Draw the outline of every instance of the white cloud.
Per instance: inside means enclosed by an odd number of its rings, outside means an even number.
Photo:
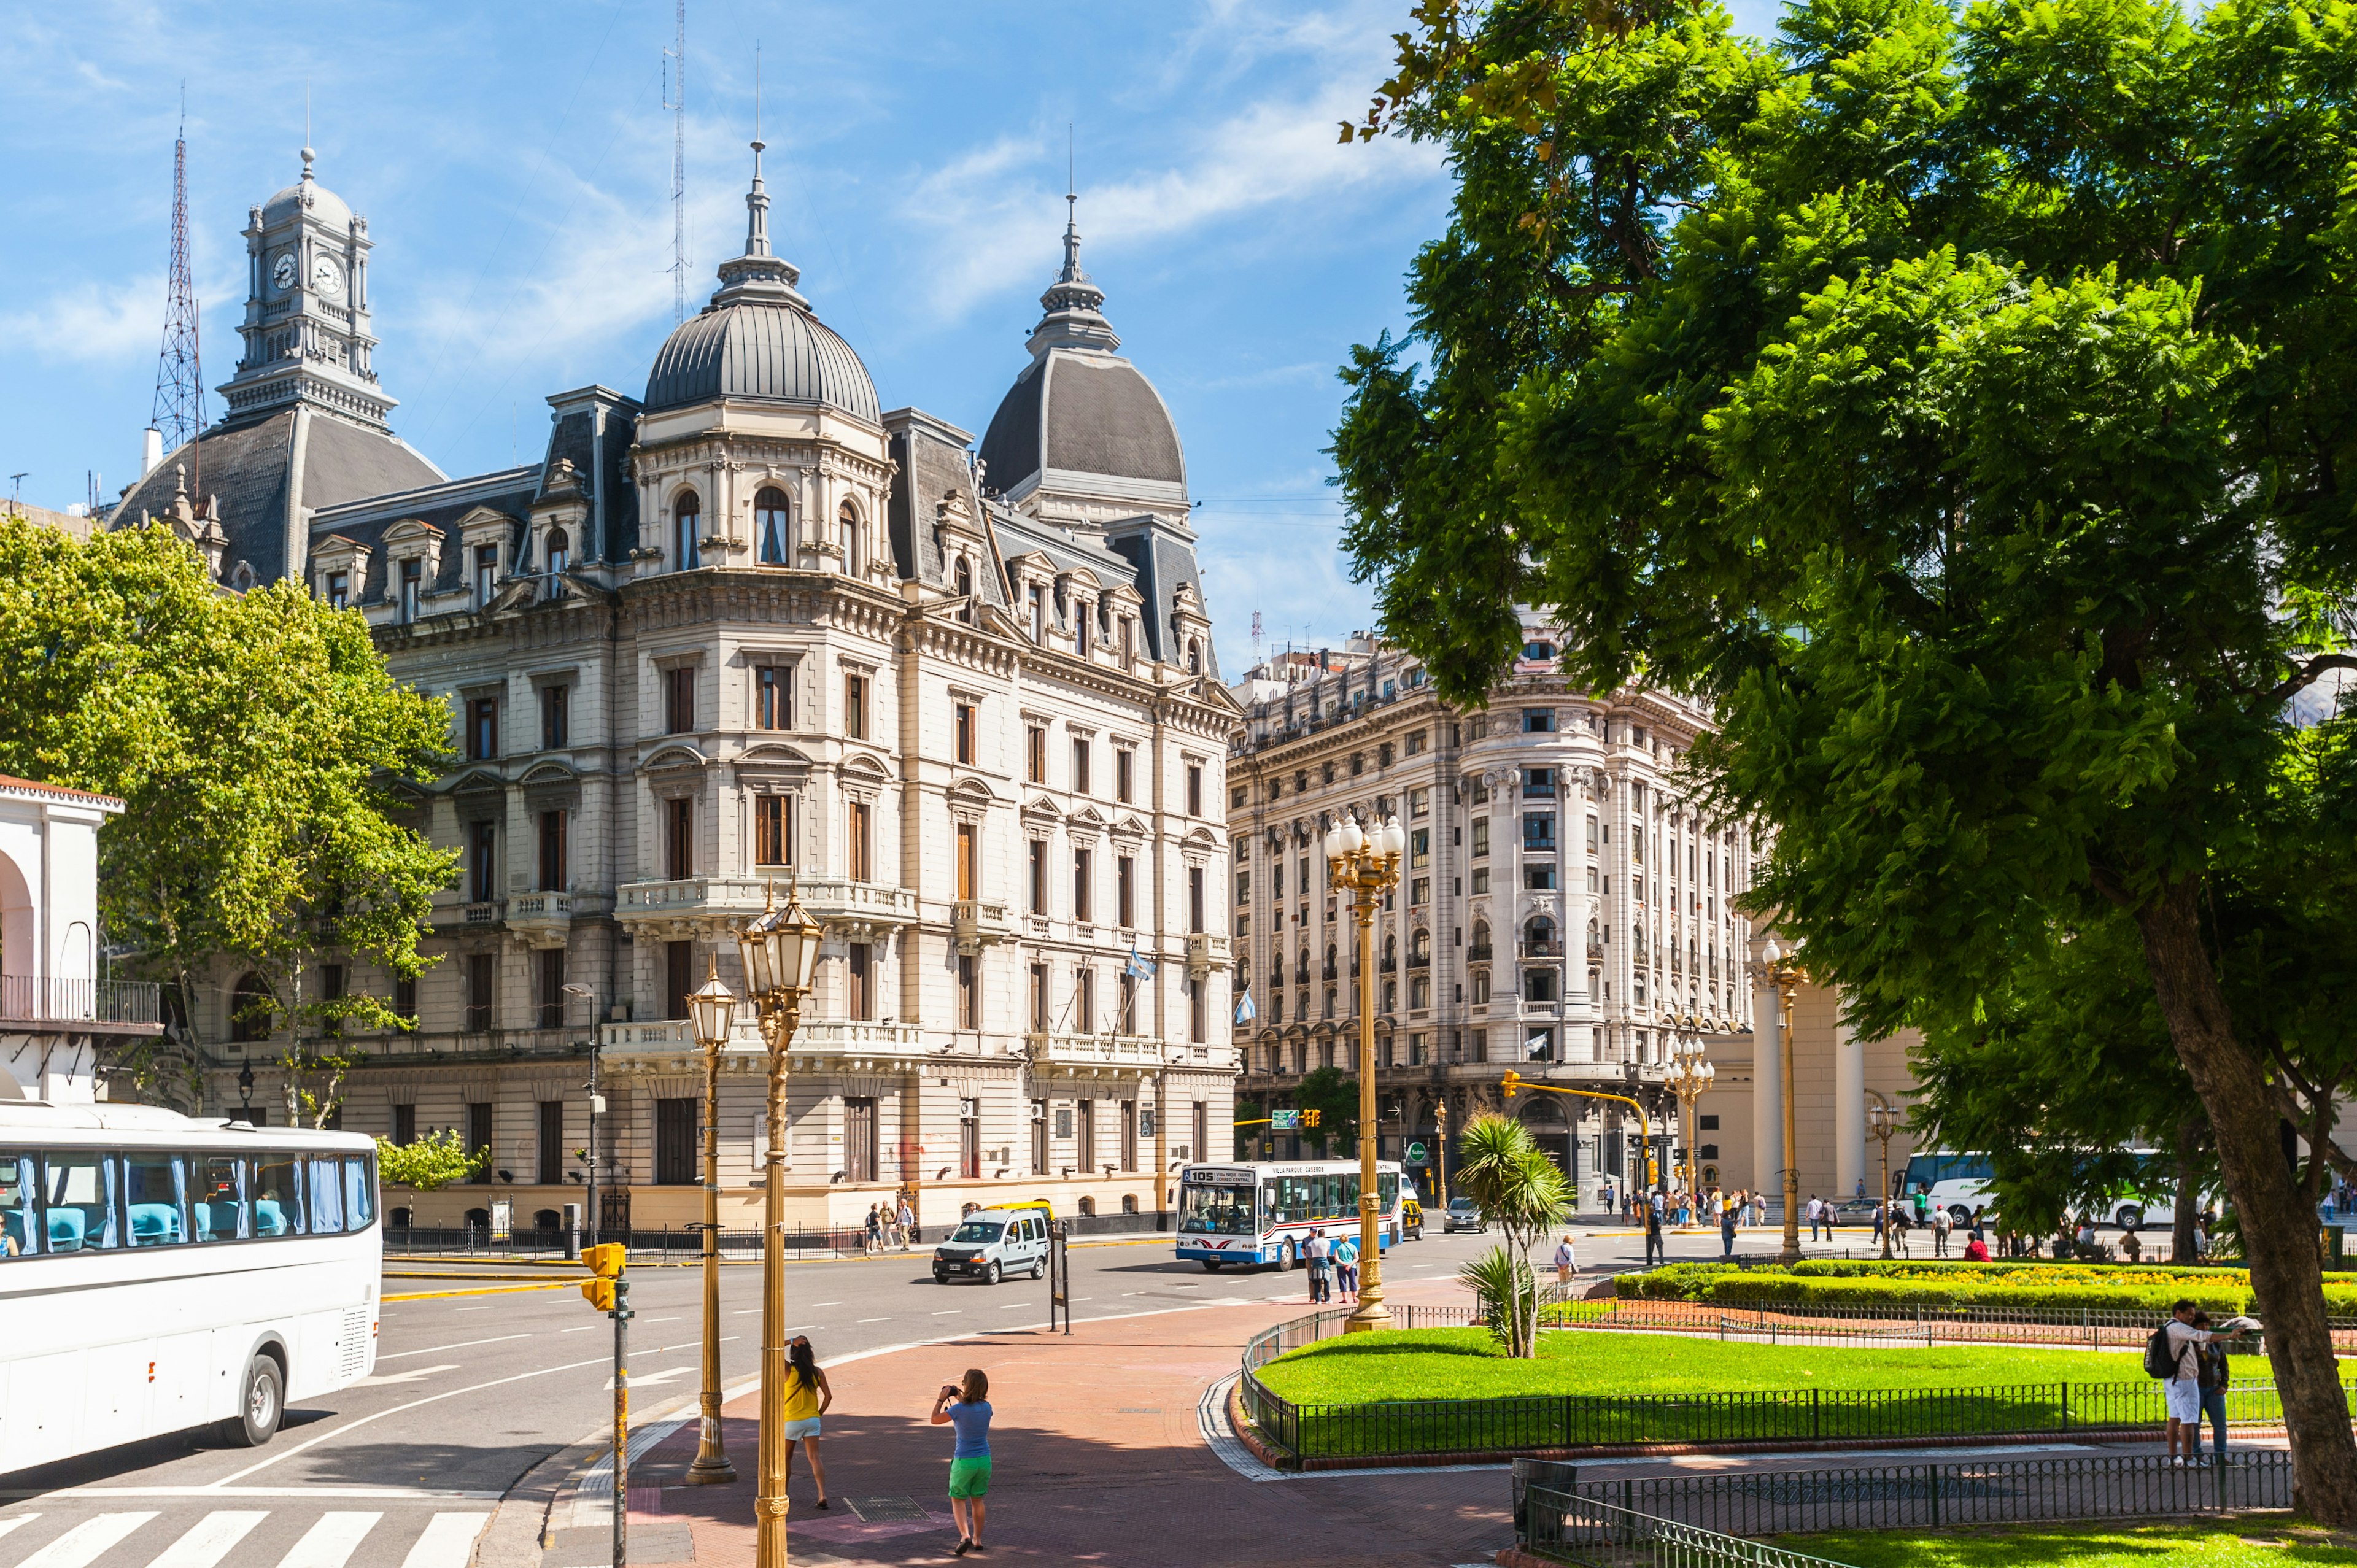
[[[28,309],[0,314],[0,343],[54,363],[82,363],[112,369],[143,349],[152,354],[161,340],[167,289],[162,274],[151,274],[135,279],[108,283],[88,282],[64,289]]]

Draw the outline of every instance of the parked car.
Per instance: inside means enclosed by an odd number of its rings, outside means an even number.
[[[1486,1231],[1486,1224],[1475,1201],[1471,1198],[1460,1197],[1451,1199],[1444,1219],[1444,1234],[1455,1233],[1462,1230],[1479,1233]]]
[[[1424,1216],[1420,1201],[1414,1196],[1403,1192],[1401,1196],[1400,1240],[1421,1240],[1424,1232]]]
[[[1049,1212],[1039,1207],[1028,1207],[981,1210],[968,1215],[933,1251],[932,1276],[936,1283],[945,1283],[955,1274],[977,1279],[994,1285],[1005,1275],[1028,1272],[1029,1278],[1039,1279],[1047,1269],[1049,1249]]]

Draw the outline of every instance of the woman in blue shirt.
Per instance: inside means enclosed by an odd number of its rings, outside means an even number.
[[[960,1383],[942,1385],[930,1418],[932,1424],[954,1424],[956,1436],[948,1487],[953,1519],[963,1533],[955,1555],[981,1550],[992,1458],[987,1436],[993,1410],[987,1400],[988,1379],[979,1368],[966,1370]]]

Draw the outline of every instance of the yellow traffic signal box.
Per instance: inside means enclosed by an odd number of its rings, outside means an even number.
[[[1503,1098],[1512,1099],[1518,1090],[1522,1081],[1518,1073],[1510,1069],[1502,1075],[1501,1085]]]
[[[616,1283],[627,1263],[627,1248],[620,1244],[605,1244],[583,1249],[580,1259],[591,1271],[594,1277],[580,1283],[581,1291],[586,1299],[599,1311],[612,1313],[616,1305]]]

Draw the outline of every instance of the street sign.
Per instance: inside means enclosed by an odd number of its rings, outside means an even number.
[[[1271,1112],[1270,1123],[1272,1131],[1299,1131],[1301,1112],[1295,1110],[1275,1110]]]
[[[1426,1160],[1427,1153],[1426,1145],[1421,1141],[1409,1143],[1406,1146],[1405,1153],[1406,1163],[1420,1163]]]

